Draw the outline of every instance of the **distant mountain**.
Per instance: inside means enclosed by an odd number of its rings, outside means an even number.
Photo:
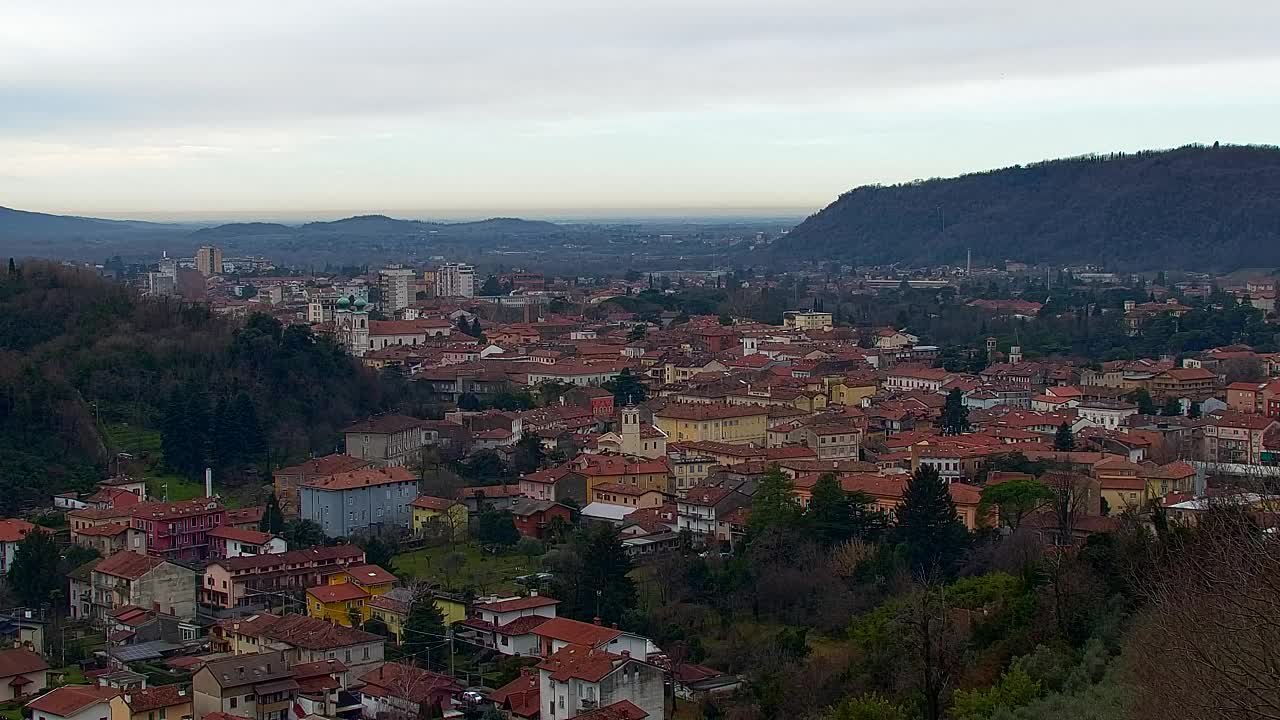
[[[175,255],[191,254],[201,244],[218,244],[228,256],[239,253],[268,255],[283,262],[318,264],[329,262],[365,264],[432,254],[454,254],[492,247],[510,247],[508,243],[541,245],[561,242],[568,228],[553,223],[512,218],[494,218],[473,222],[447,223],[399,219],[376,214],[295,225],[260,222],[240,222],[196,229],[182,225],[62,216],[0,208],[0,255],[34,256],[64,259],[101,260],[116,254],[135,259],[156,257],[164,249]]]
[[[1064,159],[961,176],[889,186],[863,186],[848,192],[774,243],[770,250],[779,260],[835,260],[855,264],[901,264],[915,266],[963,262],[970,249],[975,263],[999,264],[1008,259],[1054,263],[1098,263],[1125,269],[1221,269],[1280,266],[1280,148],[1253,146],[1204,147]]]

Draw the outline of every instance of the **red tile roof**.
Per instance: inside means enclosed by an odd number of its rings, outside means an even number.
[[[767,415],[767,411],[764,407],[749,405],[731,405],[715,403],[669,403],[665,408],[654,412],[654,416],[681,420],[698,421]]]
[[[384,468],[365,468],[307,482],[304,486],[333,491],[341,491],[386,484],[416,482],[416,478],[412,472],[402,467],[386,467]]]
[[[494,691],[489,698],[498,706],[510,711],[513,715],[526,718],[537,716],[540,710],[540,696],[539,677],[538,673],[528,668],[523,668],[519,677]]]
[[[73,534],[77,536],[100,537],[113,537],[128,530],[130,526],[124,523],[105,523],[97,525],[74,530]]]
[[[457,501],[428,495],[421,495],[416,498],[410,504],[412,507],[431,510],[444,511],[457,504]]]
[[[578,621],[567,618],[557,617],[541,625],[536,631],[536,635],[580,646],[595,647],[608,643],[622,634],[620,630]]]
[[[133,713],[147,712],[162,708],[166,708],[192,702],[192,692],[181,685],[171,684],[155,686],[139,690],[133,690],[126,694],[126,703]]]
[[[120,551],[104,559],[94,568],[94,572],[101,573],[130,580],[136,580],[165,562],[164,560],[151,556],[125,551]]]
[[[368,597],[368,593],[359,587],[351,583],[341,583],[337,584],[318,586],[307,589],[306,593],[323,603],[345,602]]]
[[[643,720],[648,717],[648,713],[627,699],[619,701],[575,716],[575,720]]]
[[[25,706],[37,712],[64,717],[69,717],[96,703],[105,703],[124,692],[118,689],[95,685],[68,685],[54,690],[30,702]]]
[[[549,670],[551,679],[560,682],[566,682],[570,680],[579,680],[589,682],[598,682],[615,670],[615,662],[625,659],[618,655],[583,644],[571,643],[550,655],[536,666],[541,670]],[[543,635],[541,628],[537,634]],[[547,622],[542,627],[546,628]]]
[[[39,672],[49,669],[49,665],[40,656],[29,650],[21,648],[14,648],[0,651],[0,678],[6,678],[27,673]]]
[[[379,566],[371,564],[354,565],[346,568],[346,572],[354,581],[363,585],[376,585],[391,584],[396,582],[396,576]]]
[[[318,458],[314,458],[297,465],[277,470],[272,474],[279,476],[284,475],[319,476],[327,476],[343,472],[349,472],[368,465],[368,461],[343,454],[334,454]]]
[[[424,421],[412,417],[401,415],[383,415],[381,416],[374,416],[354,424],[344,429],[344,433],[389,434],[393,434],[421,427]]]

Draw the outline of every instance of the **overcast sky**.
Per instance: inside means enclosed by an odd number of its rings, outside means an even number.
[[[1280,1],[1076,0],[767,0],[481,0],[177,2],[6,0],[0,3],[0,205],[45,211],[128,216],[255,214],[275,217],[380,212],[419,216],[497,212],[536,215],[571,209],[817,208],[854,185],[947,175],[1066,155],[1214,142],[1280,143]]]

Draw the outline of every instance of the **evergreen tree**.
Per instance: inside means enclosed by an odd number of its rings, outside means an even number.
[[[189,444],[185,410],[186,410],[186,401],[181,387],[174,387],[165,406],[161,429],[161,448],[167,467],[184,473],[189,464],[187,457]]]
[[[185,473],[189,476],[197,476],[209,465],[211,416],[207,394],[200,387],[189,387],[185,394],[185,423],[188,434],[186,438],[187,446],[183,456],[186,464]]]
[[[616,526],[607,523],[592,524],[584,533],[579,544],[579,554],[581,558],[582,588],[588,594],[594,593],[596,605],[593,617],[600,617],[603,623],[615,623],[624,621],[627,615],[635,609],[637,600],[634,584],[629,574],[634,567],[623,546]]]
[[[753,499],[748,525],[754,535],[768,528],[787,529],[797,527],[801,514],[801,510],[795,491],[793,481],[775,464],[765,474],[758,484]]]
[[[1153,415],[1157,414],[1157,408],[1152,397],[1146,388],[1139,388],[1129,395],[1130,400],[1138,406],[1138,413],[1145,415]]]
[[[918,574],[928,574],[936,571],[948,576],[953,573],[967,542],[967,531],[958,516],[947,484],[933,467],[921,466],[907,483],[902,504],[895,511],[895,539],[904,546],[912,571]]]
[[[10,257],[8,261],[8,272],[11,277],[18,277],[18,270],[14,258]]]
[[[9,586],[26,607],[36,607],[49,602],[52,595],[62,586],[63,577],[58,571],[60,553],[52,534],[42,530],[36,530],[29,533],[18,543],[7,577]]]
[[[853,535],[853,507],[849,497],[834,474],[827,473],[821,476],[811,489],[811,498],[805,517],[806,529],[813,539],[823,545],[831,546],[849,540]]]
[[[470,335],[476,338],[483,338],[483,331],[478,316],[472,320]]]
[[[444,657],[448,649],[440,647],[442,640],[446,639],[445,618],[436,604],[430,591],[422,590],[413,599],[403,627],[402,647],[406,655],[414,659],[417,664],[423,667],[429,667],[429,657],[433,649],[438,657]]]
[[[963,394],[959,388],[954,388],[948,394],[938,423],[944,435],[957,435],[968,431],[970,427],[968,418],[969,410],[965,404]]]
[[[262,462],[266,454],[266,440],[264,430],[258,418],[256,407],[246,392],[239,392],[230,407],[230,414],[237,431],[239,450],[238,461],[251,464]]]
[[[239,440],[239,434],[229,405],[225,398],[219,398],[214,406],[212,426],[212,457],[215,465],[221,468],[228,468],[238,466],[242,449]]]
[[[282,534],[285,529],[285,521],[275,493],[271,493],[266,503],[262,519],[260,520],[259,529],[260,531],[278,535]]]
[[[1180,400],[1176,397],[1170,396],[1166,400],[1161,412],[1162,415],[1169,416],[1178,416],[1182,414],[1182,405]]]
[[[616,405],[620,407],[637,404],[643,402],[647,399],[647,387],[631,372],[630,368],[624,368],[614,380],[604,385],[605,388],[613,392]]]
[[[1054,450],[1062,452],[1069,452],[1075,450],[1075,441],[1073,432],[1069,423],[1064,421],[1058,428],[1055,434],[1054,443]]]
[[[1192,402],[1188,409],[1188,418],[1195,419],[1200,418],[1202,413],[1201,402]]]

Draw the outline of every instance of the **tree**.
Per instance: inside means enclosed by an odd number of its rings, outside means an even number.
[[[1016,532],[1025,517],[1049,505],[1054,495],[1049,487],[1035,479],[1018,478],[984,487],[981,492],[980,512],[986,513],[992,506],[997,509],[1001,522]]]
[[[1054,450],[1061,452],[1072,452],[1075,448],[1075,443],[1074,434],[1069,423],[1064,420],[1058,428],[1055,434],[1054,443]]]
[[[10,277],[18,277],[18,269],[16,265],[15,260],[12,256],[8,260],[8,273]]]
[[[311,520],[301,519],[287,522],[284,531],[284,537],[290,549],[295,550],[305,549],[325,544],[326,536],[320,525]]]
[[[1191,402],[1188,408],[1188,417],[1192,419],[1197,419],[1201,417],[1202,413],[1202,407],[1200,402],[1196,401],[1197,402]]]
[[[732,326],[734,323],[733,318],[727,313],[721,313],[718,318],[719,325],[724,326]]]
[[[1161,410],[1161,414],[1165,416],[1178,416],[1182,415],[1182,404],[1179,398],[1172,396],[1168,396]]]
[[[493,275],[489,275],[481,286],[479,294],[483,296],[496,296],[501,294],[502,292],[497,276]]]
[[[398,550],[398,543],[385,533],[370,533],[360,537],[358,543],[365,552],[365,563],[375,565],[394,573],[393,559]]]
[[[910,716],[903,707],[876,693],[869,694],[847,699],[828,709],[822,716],[822,720],[909,720]]]
[[[536,471],[540,468],[545,460],[545,452],[541,439],[535,434],[530,433],[523,436],[516,444],[513,450],[512,459],[515,471],[522,474]]]
[[[1032,677],[1018,662],[1006,670],[995,684],[987,688],[977,688],[970,690],[958,690],[954,693],[949,717],[955,720],[989,720],[999,709],[1020,707],[1033,701],[1041,695],[1042,689],[1040,682]]]
[[[963,394],[959,388],[953,388],[947,395],[939,421],[939,425],[944,435],[958,435],[967,431],[971,428],[968,419],[969,409],[965,404]]]
[[[907,483],[902,504],[895,511],[895,539],[905,547],[912,571],[919,574],[940,572],[944,577],[953,573],[967,543],[967,531],[958,516],[946,482],[942,480],[936,468],[922,465]]]
[[[853,537],[852,505],[849,497],[834,474],[827,473],[820,477],[811,490],[811,499],[804,517],[807,530],[814,540],[825,546],[832,546],[846,541]]]
[[[28,533],[17,545],[7,577],[9,586],[27,607],[38,607],[49,602],[54,593],[60,590],[64,577],[58,573],[59,550],[52,534],[38,529]]]
[[[437,605],[431,592],[424,587],[418,587],[414,595],[403,628],[402,645],[406,655],[412,658],[414,662],[424,668],[429,667],[430,652],[435,649],[437,653],[448,652],[440,646],[442,641],[446,639],[446,629],[445,618]]]
[[[759,482],[752,500],[752,505],[747,526],[754,535],[766,529],[791,529],[797,527],[802,512],[795,491],[793,481],[775,464],[765,474]]]
[[[285,531],[285,521],[275,493],[271,493],[266,503],[262,519],[260,520],[259,527],[259,531],[270,533],[274,535],[279,535]]]
[[[614,380],[604,385],[605,388],[613,392],[616,404],[620,407],[642,403],[647,399],[647,387],[632,373],[630,368],[624,368]]]
[[[482,512],[476,519],[475,528],[475,535],[477,540],[484,545],[509,547],[515,545],[519,540],[521,536],[514,524],[510,514],[494,511]]]
[[[632,327],[627,338],[628,342],[636,342],[644,340],[647,336],[647,325],[639,324]]]
[[[553,583],[554,594],[563,602],[560,609],[567,616],[589,622],[598,617],[604,623],[623,622],[636,606],[637,599],[634,584],[629,574],[634,567],[621,542],[617,527],[607,523],[596,523],[576,531],[567,553],[558,553],[552,564],[555,569]]]
[[[1138,406],[1138,413],[1145,415],[1153,415],[1157,414],[1157,408],[1149,392],[1146,388],[1138,388],[1127,397]]]

